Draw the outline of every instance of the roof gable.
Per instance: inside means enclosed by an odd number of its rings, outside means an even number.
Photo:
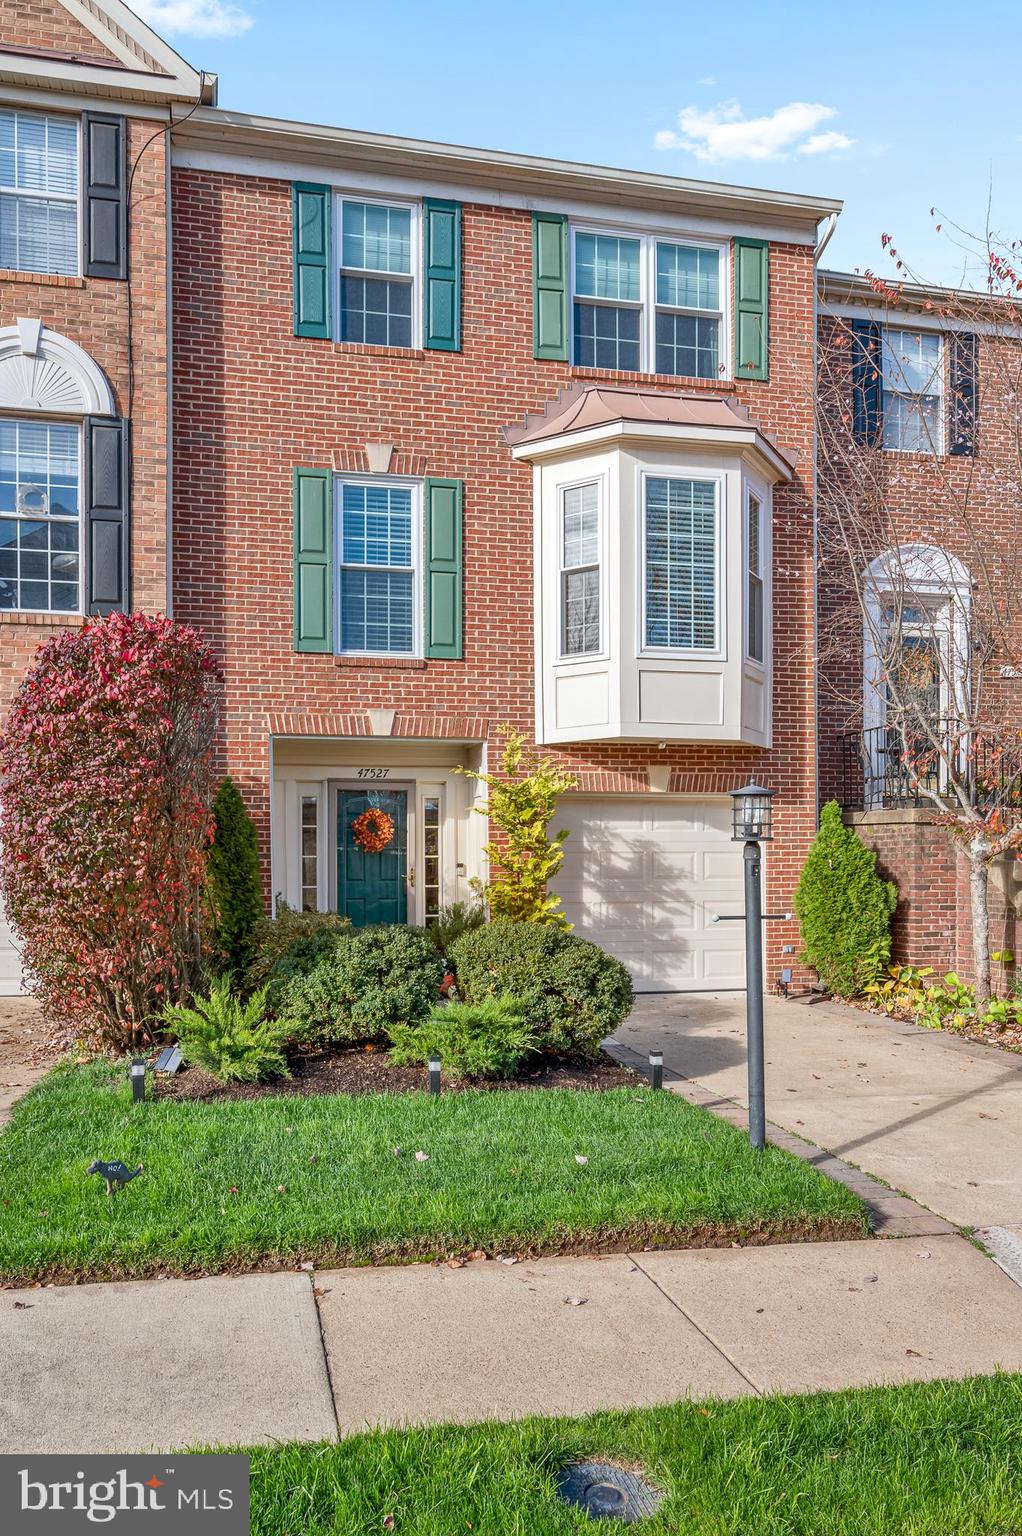
[[[216,77],[196,70],[120,0],[4,0],[0,0],[0,82],[64,91],[119,96],[152,101],[216,102]]]

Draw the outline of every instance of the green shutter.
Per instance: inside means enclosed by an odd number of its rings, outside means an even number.
[[[330,302],[331,279],[330,254],[331,191],[329,187],[314,184],[294,183],[292,191],[294,331],[297,336],[329,339],[331,335]]]
[[[424,346],[428,349],[459,351],[461,346],[461,207],[460,203],[427,198],[423,202],[424,220],[425,285],[424,300]]]
[[[425,655],[431,658],[462,659],[462,514],[463,488],[461,480],[443,479],[427,479],[425,484],[426,514],[425,546],[426,550],[426,630]]]
[[[294,472],[294,615],[295,649],[300,652],[331,652],[333,648],[332,592],[333,588],[332,530],[333,526],[332,490],[332,473],[328,469],[296,468]]]
[[[765,381],[768,377],[769,333],[768,309],[769,257],[767,241],[743,238],[734,241],[735,274],[734,279],[735,305],[734,377]]]
[[[538,359],[568,361],[568,221],[565,215],[533,212],[533,288],[534,356]]]

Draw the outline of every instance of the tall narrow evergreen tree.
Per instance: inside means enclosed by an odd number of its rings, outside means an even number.
[[[895,883],[883,880],[876,872],[877,855],[866,847],[852,828],[845,825],[840,804],[833,800],[823,807],[819,829],[810,850],[793,900],[803,939],[802,960],[814,967],[827,989],[840,996],[855,996],[889,963],[891,951],[891,922],[898,899]]]
[[[230,975],[236,984],[241,982],[254,956],[254,932],[256,924],[264,915],[264,908],[256,829],[237,787],[229,776],[219,786],[213,805],[215,833],[207,864],[207,899],[212,918],[216,961],[222,971]]]

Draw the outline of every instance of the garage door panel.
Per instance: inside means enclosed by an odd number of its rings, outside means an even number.
[[[565,860],[554,888],[562,896],[564,912],[579,934],[592,939],[627,964],[637,990],[692,990],[744,986],[744,948],[739,924],[714,925],[714,916],[739,916],[743,909],[742,849],[731,841],[731,800],[565,800],[557,824],[569,828]]]

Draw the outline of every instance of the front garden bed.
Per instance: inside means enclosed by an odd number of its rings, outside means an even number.
[[[385,1041],[358,1048],[332,1049],[291,1055],[289,1062],[291,1076],[254,1083],[226,1083],[201,1068],[190,1067],[173,1076],[157,1078],[153,1091],[158,1098],[199,1101],[304,1095],[398,1093],[428,1090],[428,1072],[425,1066],[398,1066],[390,1060]],[[443,1092],[566,1089],[597,1091],[641,1085],[643,1078],[601,1052],[596,1059],[532,1058],[514,1078],[468,1080],[442,1074]]]
[[[618,1087],[602,1092],[508,1092],[315,1094],[201,1102],[163,1098],[133,1106],[123,1063],[58,1066],[18,1106],[0,1142],[0,1281],[127,1277],[322,1264],[376,1263],[484,1254],[531,1255],[867,1236],[866,1210],[857,1196],[779,1148],[753,1154],[740,1130],[668,1092]],[[144,1173],[112,1199],[86,1170],[93,1158],[144,1164]]]

